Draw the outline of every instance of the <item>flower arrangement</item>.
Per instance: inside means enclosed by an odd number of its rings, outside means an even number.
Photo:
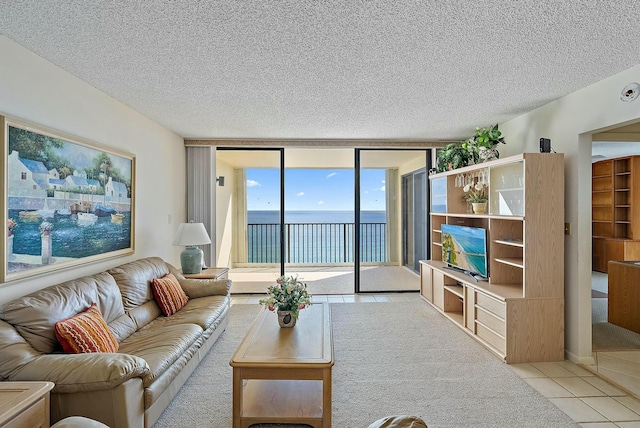
[[[487,193],[485,189],[487,184],[478,182],[474,184],[472,183],[464,186],[463,191],[467,194],[463,196],[465,200],[469,203],[482,203],[488,201],[488,197]]]
[[[276,285],[268,286],[268,297],[259,301],[260,304],[267,306],[270,311],[291,311],[292,315],[297,318],[300,310],[311,304],[310,300],[311,296],[307,291],[307,285],[296,277],[292,276],[281,276],[276,281]]]
[[[17,227],[17,223],[12,219],[8,219],[7,221],[7,225],[8,235],[6,236],[12,236],[13,234],[13,230]]]

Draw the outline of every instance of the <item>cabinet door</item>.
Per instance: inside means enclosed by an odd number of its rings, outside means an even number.
[[[433,293],[432,276],[433,270],[425,264],[421,263],[420,266],[421,291],[421,295],[426,299],[431,302],[433,302]]]
[[[447,180],[446,176],[441,178],[431,180],[431,213],[447,213]]]
[[[592,238],[592,269],[596,271],[603,272],[607,272],[606,246],[606,240],[599,238]]]
[[[432,273],[433,297],[433,304],[440,309],[443,310],[444,306],[444,286],[445,282],[443,273],[434,270]]]
[[[465,327],[475,333],[475,298],[476,294],[475,290],[471,287],[465,285],[465,296],[464,303],[465,307],[464,311],[465,323]]]
[[[605,261],[605,268],[604,272],[608,272],[608,261],[612,260],[615,261],[621,260],[625,260],[624,255],[625,246],[625,242],[621,240],[606,240]]]
[[[522,161],[512,163],[491,168],[490,173],[490,215],[513,216],[523,216],[525,207],[524,202],[524,163]]]

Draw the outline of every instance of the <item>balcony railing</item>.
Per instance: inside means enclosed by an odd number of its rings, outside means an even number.
[[[321,264],[354,263],[353,253],[354,223],[284,223],[284,232],[285,251],[284,258],[285,263],[306,264]],[[279,239],[281,229],[280,224],[248,224],[248,263],[279,263],[281,259]],[[386,223],[360,223],[360,256],[361,262],[383,263],[387,262],[386,239]]]

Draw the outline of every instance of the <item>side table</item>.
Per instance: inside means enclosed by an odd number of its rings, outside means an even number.
[[[17,428],[21,427],[38,428],[49,428],[50,424],[50,391],[55,385],[50,382],[0,382],[0,427],[5,428]]]
[[[217,268],[208,268],[203,270],[199,273],[193,274],[183,274],[184,278],[201,279],[216,279],[214,280],[228,279],[228,273],[229,269],[225,267],[221,268],[215,267]]]

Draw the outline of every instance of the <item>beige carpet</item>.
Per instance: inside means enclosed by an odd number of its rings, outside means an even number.
[[[423,301],[392,303],[331,304],[333,324],[335,364],[333,371],[333,428],[365,428],[373,421],[391,414],[412,414],[423,418],[430,428],[457,427],[492,428],[577,427],[565,414],[521,379],[505,364]],[[158,421],[155,428],[200,427],[231,427],[232,398],[230,358],[260,308],[256,305],[234,305],[231,309],[230,325]]]
[[[355,278],[353,267],[308,267],[306,268],[287,268],[287,275],[298,275],[300,279],[307,283],[309,291],[312,295],[353,294]],[[360,282],[361,292],[383,292],[416,291],[420,289],[420,276],[406,268],[398,266],[371,266],[362,268]],[[274,269],[247,269],[232,269],[228,277],[233,281],[231,292],[235,294],[254,294],[265,293],[268,286],[272,285],[279,274]]]

